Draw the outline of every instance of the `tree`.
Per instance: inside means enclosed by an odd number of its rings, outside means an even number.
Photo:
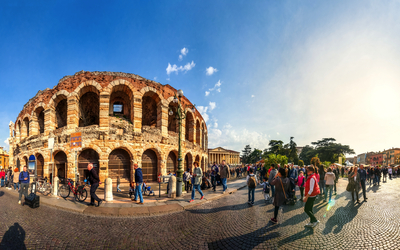
[[[294,137],[290,137],[289,148],[289,152],[288,157],[290,162],[294,162],[294,164],[298,165],[298,159],[299,161],[297,153],[297,144],[293,141]]]
[[[317,153],[312,146],[306,145],[307,146],[303,147],[302,152],[301,152],[299,157],[302,161],[303,159],[304,164],[309,165],[311,164],[311,160]]]
[[[302,167],[304,166],[304,164],[303,160],[299,160],[298,163],[299,166]]]
[[[321,165],[320,158],[319,160],[318,156],[316,156],[311,159],[311,164],[315,166],[315,167],[319,167]]]
[[[335,142],[337,141],[333,138],[323,138],[323,139],[316,142],[313,142],[310,144],[315,145],[315,150],[321,160],[321,161],[325,161],[334,162],[338,161],[338,157],[345,154],[355,154],[354,150],[352,149],[347,145],[343,145]]]
[[[278,155],[283,148],[283,141],[279,140],[271,140],[269,143],[269,149],[270,153],[272,153],[276,155]]]
[[[243,151],[242,152],[242,161],[244,164],[248,164],[250,162],[250,158],[249,157],[251,153],[251,149],[250,145],[246,145]]]
[[[255,148],[251,153],[250,153],[248,162],[253,164],[261,160],[262,152],[261,150]]]
[[[287,164],[288,163],[288,159],[287,156],[283,155],[281,155],[269,154],[264,160],[265,165],[269,170],[269,168],[273,163],[277,167],[278,164],[280,164],[280,166],[283,166]]]

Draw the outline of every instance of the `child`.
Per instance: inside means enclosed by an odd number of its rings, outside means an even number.
[[[129,193],[131,199],[133,197],[131,196],[135,194],[135,189],[134,182],[130,182],[130,186]]]
[[[118,175],[117,180],[117,192],[121,192],[120,185],[120,178]]]
[[[270,191],[270,186],[268,182],[266,177],[263,178],[264,182],[259,185],[262,185],[263,187],[263,193],[265,201],[266,202],[268,202],[270,199],[269,193]]]
[[[300,191],[301,197],[301,201],[303,201],[304,191],[305,185],[304,187],[305,183],[305,179],[303,171],[300,171],[300,173],[298,179],[298,184]]]

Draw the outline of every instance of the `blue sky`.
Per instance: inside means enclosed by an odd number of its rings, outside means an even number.
[[[267,147],[269,139],[288,141],[292,135],[299,146],[327,137],[333,137],[343,144],[348,144],[358,153],[400,146],[399,124],[400,62],[400,1],[162,1],[14,1],[6,4],[4,0],[0,4],[0,69],[1,99],[0,142],[4,147],[9,133],[8,123],[15,120],[23,105],[40,90],[54,87],[63,76],[73,74],[81,70],[92,71],[112,71],[132,73],[181,89],[190,100],[197,105],[207,122],[209,131],[209,147],[223,146],[235,150],[242,150],[246,144],[263,149]]]

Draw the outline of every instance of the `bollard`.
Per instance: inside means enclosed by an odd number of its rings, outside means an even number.
[[[107,178],[105,181],[104,194],[104,200],[107,202],[111,202],[113,201],[112,184],[112,180],[111,178]]]
[[[54,178],[53,189],[53,196],[58,196],[58,190],[59,182],[59,178],[57,177]]]
[[[170,198],[176,198],[176,178],[175,176],[171,176],[168,183],[168,187],[169,191],[168,196]]]

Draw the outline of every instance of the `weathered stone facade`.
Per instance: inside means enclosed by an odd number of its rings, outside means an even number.
[[[63,77],[54,88],[41,91],[26,104],[18,116],[15,123],[10,123],[10,165],[17,167],[27,165],[29,156],[34,155],[37,161],[38,175],[50,176],[54,162],[55,167],[55,174],[62,177],[74,178],[76,166],[82,178],[86,174],[84,169],[88,162],[98,164],[101,181],[110,176],[114,178],[120,177],[127,182],[133,175],[133,163],[137,163],[142,167],[146,180],[155,181],[158,174],[164,174],[169,170],[176,171],[178,163],[178,138],[179,124],[174,115],[170,118],[169,109],[175,105],[172,101],[177,91],[169,85],[164,85],[132,74],[109,72],[89,72],[81,71],[72,76]],[[198,159],[204,169],[208,162],[207,146],[208,140],[206,124],[198,111],[193,112],[188,107],[186,120],[182,120],[182,151],[185,168],[194,161]],[[77,132],[82,132],[82,150],[77,153],[77,165],[75,161],[75,153],[70,150],[70,135]],[[56,138],[52,158],[48,147],[48,138]],[[192,105],[187,98],[182,97],[182,105]]]

